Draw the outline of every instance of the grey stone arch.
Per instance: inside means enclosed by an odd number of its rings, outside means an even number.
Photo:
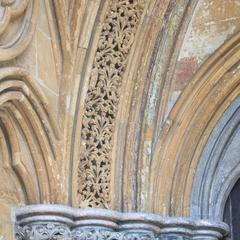
[[[220,119],[211,134],[201,156],[195,175],[192,194],[190,211],[191,217],[196,218],[218,220],[223,221],[224,208],[228,197],[234,185],[240,177],[240,97],[237,97],[231,104]]]

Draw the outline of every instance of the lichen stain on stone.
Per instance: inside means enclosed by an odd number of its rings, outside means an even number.
[[[151,126],[154,120],[155,115],[156,111],[156,105],[157,95],[158,91],[157,90],[158,86],[153,86],[151,90],[152,90],[151,93],[149,101],[149,106],[148,110],[149,109],[147,113],[147,120],[146,124],[149,126]]]

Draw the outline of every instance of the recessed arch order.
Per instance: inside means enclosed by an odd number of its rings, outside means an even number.
[[[240,60],[240,33],[238,33],[229,40],[211,57],[207,61],[199,70],[185,89],[171,112],[156,146],[151,167],[150,187],[151,211],[165,215],[169,215],[190,216],[190,209],[193,183],[197,167],[204,148],[212,131],[225,111],[230,105],[240,94],[240,70],[239,66]]]

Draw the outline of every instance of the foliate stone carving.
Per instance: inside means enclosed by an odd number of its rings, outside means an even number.
[[[192,240],[196,239],[215,240],[219,240],[226,235],[228,228],[226,224],[219,222],[213,222],[205,220],[199,220],[187,218],[162,217],[156,214],[132,213],[125,213],[103,209],[95,209],[91,208],[85,209],[74,209],[69,207],[57,205],[31,205],[15,210],[16,220],[15,240],[59,240],[57,239],[72,240],[160,240],[185,239]]]
[[[17,56],[23,52],[30,42],[34,31],[38,14],[39,0],[1,0],[0,3],[0,61],[4,61],[9,60]]]
[[[72,237],[73,240],[94,240],[98,239],[105,240],[154,240],[154,234],[151,232],[140,232],[142,231],[137,232],[125,231],[120,232],[112,231],[102,228],[98,228],[94,227],[96,228],[81,228],[77,230],[74,230]]]
[[[144,1],[140,0],[121,0],[123,1],[112,0],[110,3],[110,8],[103,24],[94,61],[94,65],[91,74],[90,82],[85,103],[85,109],[83,118],[81,138],[80,155],[78,174],[78,197],[79,207],[101,207],[108,208],[109,202],[110,165],[111,161],[112,138],[119,99],[122,77],[126,67],[130,50],[133,43],[137,28],[143,11]]]
[[[84,229],[80,228],[73,231],[72,236],[73,240],[89,240],[102,239],[106,240],[110,238],[110,237],[113,233],[114,232],[105,229],[87,228]]]
[[[15,240],[24,240],[25,235],[24,232],[23,228],[17,225],[16,227],[15,225],[15,233],[14,234]]]
[[[15,233],[15,240],[70,240],[71,238],[71,232],[68,226],[59,223],[49,222],[45,223],[37,222],[37,223],[24,226],[25,227],[16,226]]]
[[[24,226],[25,227],[16,226],[15,231],[15,240],[74,240],[155,240],[153,233],[149,232],[140,232],[142,231],[136,232],[126,231],[120,232],[112,231],[107,229],[96,227],[84,227],[77,229],[75,229],[71,232],[68,227],[62,224],[50,223],[35,223],[37,224]]]

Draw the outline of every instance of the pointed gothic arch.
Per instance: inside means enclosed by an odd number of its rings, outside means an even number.
[[[225,111],[234,100],[239,96],[240,90],[240,73],[239,69],[240,53],[240,33],[238,33],[222,46],[200,69],[190,83],[185,89],[171,112],[167,121],[164,127],[163,133],[158,142],[151,167],[150,194],[152,202],[151,211],[166,215],[178,215],[187,216],[189,215],[193,181],[198,163],[204,147],[213,129]]]
[[[60,154],[58,149],[59,145],[60,134],[58,129],[47,108],[48,104],[46,98],[36,85],[29,74],[26,71],[19,68],[2,68],[0,71],[0,128],[1,142],[0,146],[1,152],[1,159],[3,162],[3,168],[10,173],[9,177],[13,176],[15,183],[21,187],[21,195],[20,199],[27,204],[49,202],[49,203],[57,201],[56,193],[58,192],[57,177],[56,175],[57,165]]]
[[[224,220],[223,219],[224,208],[228,197],[233,187],[240,177],[240,152],[239,148],[240,120],[240,97],[238,97],[227,109],[211,133],[202,153],[198,164],[194,178],[192,195],[191,198],[190,213],[192,217]]]

